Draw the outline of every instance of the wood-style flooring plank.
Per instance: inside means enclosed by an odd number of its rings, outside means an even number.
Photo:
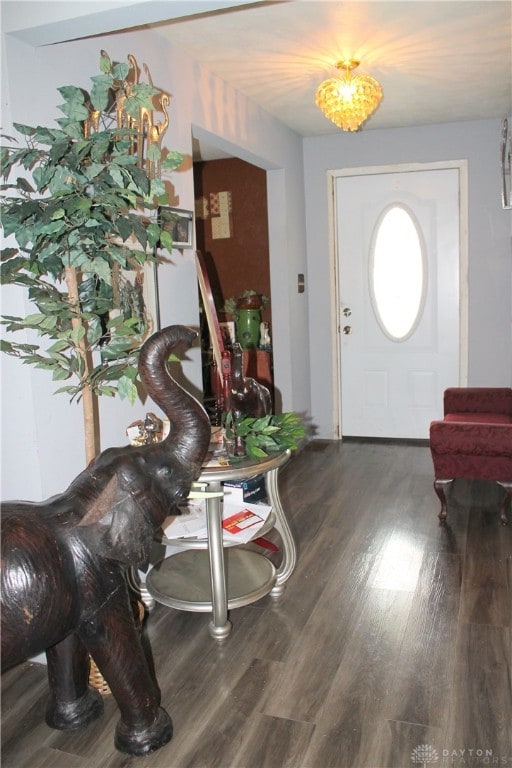
[[[303,755],[306,751],[315,727],[314,724],[260,715],[255,717],[247,739],[246,738],[236,754],[232,763],[233,768],[296,768],[301,764]],[[225,767],[225,763],[221,762],[219,766]],[[210,768],[210,762],[204,768]]]
[[[187,722],[182,718],[183,713],[176,710],[176,725],[177,735],[174,747],[179,753],[180,757],[176,759],[173,768],[222,768],[226,765],[237,765],[240,761],[239,754],[243,749],[244,741],[250,740],[254,733],[254,725],[267,687],[273,676],[274,663],[255,658],[246,670],[241,674],[235,656],[227,661],[237,679],[231,685],[222,687],[214,679],[210,695],[206,694],[198,705],[197,700],[192,721],[194,728],[186,728]]]
[[[264,710],[265,714],[285,718],[314,722],[319,708],[327,695],[342,659],[351,635],[351,629],[357,620],[364,603],[365,586],[373,559],[371,555],[363,554],[341,559],[338,570],[330,581],[290,652],[268,696]]]
[[[453,675],[455,642],[457,630],[461,576],[461,565],[459,556],[426,553],[417,588],[414,593],[409,619],[404,634],[401,652],[398,658],[394,685],[386,704],[387,719],[440,727],[447,721]]]
[[[314,720],[316,727],[309,749],[305,756],[303,765],[334,766],[371,766],[373,757],[371,750],[376,725],[382,720],[382,708],[387,692],[394,683],[396,662],[401,646],[412,597],[410,593],[370,588],[363,593],[363,609],[350,632],[350,640],[324,699],[317,702],[318,707]]]
[[[462,624],[458,631],[456,672],[449,704],[451,709],[445,747],[449,753],[466,748],[490,750],[497,764],[496,759],[505,757],[511,763],[512,747],[512,706],[511,629],[481,624]]]

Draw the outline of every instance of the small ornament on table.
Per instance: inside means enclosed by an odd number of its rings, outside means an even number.
[[[259,347],[262,349],[271,349],[271,339],[270,335],[268,322],[263,321],[260,325],[260,336]]]
[[[144,419],[134,422],[127,427],[126,433],[131,445],[137,446],[146,445],[162,442],[164,426],[162,420],[152,413],[147,413]]]

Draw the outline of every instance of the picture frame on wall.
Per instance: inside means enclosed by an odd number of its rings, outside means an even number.
[[[110,239],[113,244],[126,247],[131,251],[141,252],[151,254],[153,258],[142,264],[134,257],[128,258],[131,269],[122,269],[119,264],[115,265],[112,271],[112,288],[117,309],[111,311],[111,319],[118,314],[122,314],[124,318],[136,319],[140,318],[145,327],[143,342],[160,328],[160,311],[158,291],[158,256],[156,250],[148,244],[144,247],[133,233],[123,241],[120,237],[114,237]],[[146,229],[156,217],[156,213],[149,214],[138,214],[140,222]]]
[[[157,262],[147,262],[135,270],[120,270],[120,296],[123,315],[144,318],[146,329],[144,340],[160,329],[160,316],[158,296]]]
[[[173,240],[173,248],[191,248],[193,240],[193,211],[170,207],[161,206],[158,210],[159,227],[170,234]]]
[[[114,360],[118,352],[114,343],[112,347],[114,357],[109,346],[116,339],[115,322],[117,317],[134,322],[133,331],[140,334],[141,343],[145,342],[151,335],[160,329],[160,311],[158,293],[158,284],[157,265],[156,261],[149,261],[142,265],[138,265],[133,269],[123,269],[119,267],[113,271],[112,281],[115,309],[110,310],[104,319],[113,322],[113,326],[105,336],[101,352],[102,360],[106,362]]]

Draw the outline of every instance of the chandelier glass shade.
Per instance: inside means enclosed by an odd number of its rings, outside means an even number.
[[[316,104],[328,119],[345,131],[356,131],[361,125],[376,109],[382,98],[382,89],[379,83],[372,77],[365,75],[352,75],[351,70],[356,68],[360,63],[355,60],[345,60],[337,63],[336,68],[344,71],[341,75],[327,79],[321,83],[316,92]]]

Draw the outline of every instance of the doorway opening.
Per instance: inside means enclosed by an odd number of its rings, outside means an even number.
[[[196,243],[206,265],[215,305],[226,347],[237,340],[235,318],[229,305],[246,292],[253,292],[264,297],[264,305],[258,322],[250,340],[241,343],[244,348],[244,374],[256,379],[273,391],[274,387],[273,373],[270,259],[267,189],[267,174],[264,169],[209,145],[205,147],[203,142],[194,139],[194,159],[193,163],[195,208]],[[205,404],[211,413],[215,408],[215,374],[212,370],[213,356],[204,310],[201,317],[203,388]]]

